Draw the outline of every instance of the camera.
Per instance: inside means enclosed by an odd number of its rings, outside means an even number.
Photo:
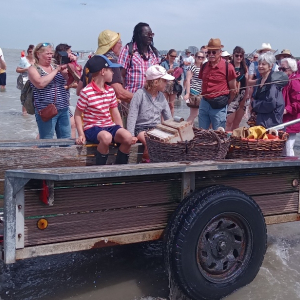
[[[70,63],[71,61],[69,57],[67,52],[65,51],[61,51],[57,53],[60,55],[60,60],[59,64],[62,65]]]

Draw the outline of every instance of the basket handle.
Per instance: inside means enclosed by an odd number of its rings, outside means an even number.
[[[210,132],[216,139],[218,143],[218,150],[217,148],[218,152],[221,146],[222,141],[221,140],[217,133],[214,132],[216,131],[211,130]]]

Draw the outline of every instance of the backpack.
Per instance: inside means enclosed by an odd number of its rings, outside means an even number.
[[[21,103],[25,108],[28,114],[34,115],[35,113],[34,101],[33,90],[30,80],[27,80],[21,91],[21,95],[20,97]],[[40,75],[41,75],[42,70],[39,66],[35,65],[34,66]]]

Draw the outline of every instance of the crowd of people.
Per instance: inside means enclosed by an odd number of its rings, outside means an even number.
[[[131,145],[139,141],[145,145],[143,161],[149,162],[144,132],[154,127],[162,121],[174,117],[174,103],[177,96],[184,101],[190,109],[190,114],[187,120],[194,125],[194,120],[198,117],[198,128],[217,130],[221,127],[229,131],[238,128],[247,110],[251,113],[249,124],[263,126],[269,128],[300,117],[300,75],[299,64],[289,50],[285,49],[275,57],[271,44],[263,43],[261,48],[247,57],[242,47],[236,45],[231,54],[224,50],[220,39],[214,37],[193,56],[188,49],[183,57],[178,55],[175,49],[170,49],[163,59],[153,44],[154,35],[148,23],[139,23],[134,27],[132,40],[124,46],[119,33],[109,30],[102,31],[98,38],[98,49],[89,59],[83,69],[77,62],[77,56],[68,44],[58,44],[54,50],[50,43],[40,43],[35,46],[30,44],[27,50],[27,57],[23,52],[20,63],[16,70],[19,74],[20,90],[28,79],[33,92],[36,121],[40,139],[52,139],[55,133],[58,138],[76,138],[75,125],[77,130],[77,144],[98,143],[96,161],[100,165],[106,164],[110,142],[120,143],[116,161],[117,165],[127,163]],[[300,123],[287,127],[290,136],[286,148],[286,156],[293,156],[296,133],[300,132]],[[69,108],[70,88],[75,88],[79,97],[74,116]],[[0,57],[0,88],[5,89],[5,75],[6,65],[2,51]]]

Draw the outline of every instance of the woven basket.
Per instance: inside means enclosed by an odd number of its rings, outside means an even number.
[[[248,139],[235,137],[231,137],[231,143],[227,157],[228,158],[259,158],[278,157],[283,156],[283,151],[286,142],[288,138],[288,134],[284,132],[279,131],[277,139],[261,140],[263,139]]]
[[[146,133],[145,134],[146,141],[151,163],[152,162],[167,162],[188,161],[207,160],[220,159],[224,159],[227,153],[230,143],[230,137],[228,137],[227,133],[216,131],[193,128],[195,136],[191,141],[184,142],[170,143],[165,143],[151,137]]]

